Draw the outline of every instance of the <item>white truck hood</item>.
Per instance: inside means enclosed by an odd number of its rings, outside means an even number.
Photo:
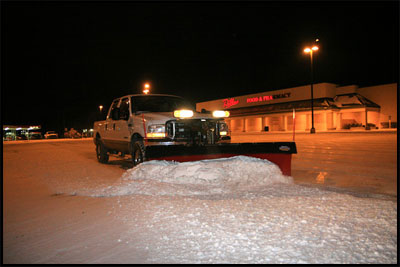
[[[178,119],[173,116],[173,112],[154,112],[150,113],[143,113],[144,118],[146,122],[148,122],[152,124],[163,124],[167,121],[171,120]],[[192,118],[189,119],[211,119],[214,117],[210,114],[207,114],[195,112]],[[143,115],[138,115],[141,116]]]

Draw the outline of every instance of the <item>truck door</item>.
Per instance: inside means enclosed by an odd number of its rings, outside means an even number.
[[[114,121],[115,125],[114,129],[114,133],[113,135],[115,139],[115,141],[120,151],[128,152],[129,150],[130,134],[131,136],[130,129],[131,125],[130,110],[130,100],[127,96],[126,98],[122,98],[120,103],[119,106],[119,117],[117,121]]]
[[[113,101],[108,113],[107,116],[104,127],[104,131],[102,135],[103,142],[105,143],[107,147],[112,147],[113,145],[112,141],[113,137],[114,130],[115,126],[115,120],[114,120],[112,115],[115,114],[115,111],[118,107],[118,105],[120,101],[120,99],[117,99]]]

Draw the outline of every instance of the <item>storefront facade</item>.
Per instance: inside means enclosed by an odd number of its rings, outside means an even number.
[[[341,87],[330,83],[320,83],[313,86],[313,92],[314,128],[318,131],[338,130],[355,128],[366,129],[397,127],[397,83],[361,88],[354,85]],[[230,116],[226,120],[232,132],[293,131],[293,126],[295,131],[309,131],[312,125],[311,104],[311,94],[310,85],[297,87],[221,99],[198,103],[196,105],[196,111],[222,109],[230,111]]]
[[[41,139],[41,126],[39,125],[29,126],[31,125],[3,125],[3,141],[24,140],[36,139],[40,137]]]

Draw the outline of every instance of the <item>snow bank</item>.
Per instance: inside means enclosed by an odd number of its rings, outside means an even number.
[[[181,163],[172,161],[151,161],[145,162],[125,172],[122,176],[119,184],[104,189],[103,192],[94,194],[98,196],[116,196],[137,194],[152,195],[167,195],[171,196],[176,195],[188,196],[199,195],[227,194],[238,193],[248,191],[258,191],[264,188],[278,183],[282,184],[293,184],[293,178],[288,176],[284,176],[278,166],[267,160],[244,156],[236,156],[234,157]]]

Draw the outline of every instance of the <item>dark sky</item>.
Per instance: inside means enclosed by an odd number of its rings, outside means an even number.
[[[41,124],[44,130],[60,130],[64,127],[89,128],[99,115],[98,105],[104,105],[106,110],[113,99],[127,94],[140,93],[144,82],[149,81],[152,85],[152,93],[176,94],[197,102],[310,84],[310,57],[302,52],[304,47],[318,38],[320,49],[314,56],[314,81],[335,83],[341,85],[355,84],[361,86],[398,82],[399,44],[399,1],[393,1],[271,2],[137,2],[130,1],[114,2],[93,1],[89,2],[39,2],[1,1],[1,114],[3,124]]]

